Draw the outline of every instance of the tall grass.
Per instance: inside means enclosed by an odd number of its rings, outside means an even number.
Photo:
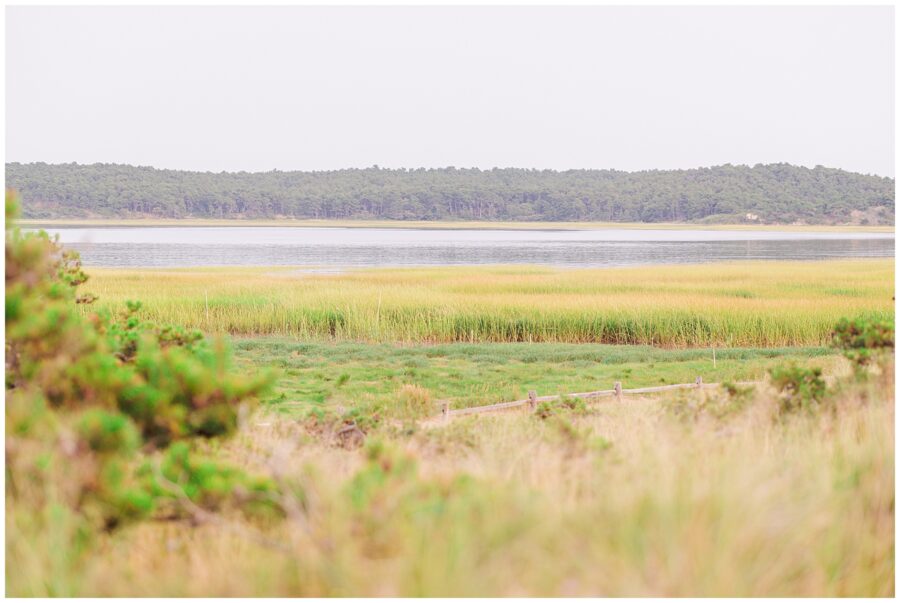
[[[543,421],[525,412],[461,419],[429,429],[389,429],[371,433],[367,450],[344,450],[308,433],[297,421],[263,417],[251,421],[243,435],[218,450],[222,456],[296,481],[297,512],[276,526],[250,526],[237,517],[230,519],[281,544],[276,549],[215,522],[195,527],[168,522],[131,528],[112,535],[80,565],[73,565],[53,535],[66,529],[63,517],[47,517],[40,528],[30,509],[6,508],[8,595],[169,596],[891,596],[894,591],[894,416],[892,369],[879,384],[841,393],[832,412],[772,420],[773,398],[763,395],[726,419],[683,413],[696,399],[642,399],[598,404],[590,414],[563,413]]]
[[[819,345],[825,343],[834,324],[840,317],[864,315],[893,316],[893,259],[811,262],[761,262],[613,269],[560,270],[529,267],[478,267],[362,270],[327,276],[288,268],[243,268],[124,270],[94,269],[87,289],[100,295],[99,307],[115,307],[127,299],[142,299],[147,319],[234,334],[274,334],[316,339],[409,342],[549,342],[639,344],[680,347],[705,345],[744,346]]]

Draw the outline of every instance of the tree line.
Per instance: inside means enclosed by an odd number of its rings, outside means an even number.
[[[194,172],[115,164],[82,164],[6,163],[6,185],[21,194],[24,218],[131,217],[188,218],[269,218],[443,220],[681,222],[845,223],[894,223],[894,179],[817,166],[811,169],[782,163],[750,166],[730,165],[684,170],[657,170],[630,172],[612,170],[460,169],[452,167],[433,169],[386,169],[377,167],[328,171],[210,172]]]

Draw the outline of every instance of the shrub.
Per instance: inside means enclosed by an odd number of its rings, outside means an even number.
[[[560,406],[577,414],[586,414],[588,411],[588,406],[584,399],[582,398],[561,394],[559,401]]]
[[[541,420],[545,420],[555,415],[557,409],[552,403],[547,401],[544,401],[537,404],[534,412],[534,416]]]
[[[137,429],[133,422],[125,415],[100,409],[89,409],[82,414],[78,423],[79,438],[86,443],[92,451],[99,453],[132,453],[139,447],[140,437]]]
[[[833,345],[843,351],[845,356],[853,363],[854,369],[858,378],[865,377],[870,366],[882,364],[885,356],[893,352],[894,346],[894,327],[893,320],[889,319],[878,320],[866,318],[848,319],[844,318],[835,327],[832,336]]]
[[[207,342],[199,332],[147,323],[140,319],[141,303],[131,301],[116,315],[88,311],[96,296],[76,290],[88,280],[77,253],[64,250],[45,233],[23,233],[12,225],[17,209],[13,195],[6,193],[6,370],[7,478],[16,486],[8,491],[8,503],[21,509],[66,506],[87,525],[109,529],[160,511],[160,504],[172,498],[171,486],[183,490],[191,501],[203,508],[217,509],[229,504],[257,503],[274,488],[268,480],[249,476],[236,469],[194,458],[190,451],[191,439],[227,436],[236,431],[240,407],[253,403],[269,388],[274,376],[268,372],[247,376],[234,373],[227,347],[223,341]]]
[[[802,410],[809,411],[816,410],[825,397],[826,391],[826,385],[822,377],[822,369],[817,367],[805,368],[792,364],[786,366],[772,368],[769,372],[772,384],[779,392],[779,414],[787,414]]]

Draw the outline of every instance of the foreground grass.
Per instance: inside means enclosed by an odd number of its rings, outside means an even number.
[[[122,227],[179,226],[186,227],[209,226],[259,226],[359,228],[432,229],[454,230],[461,229],[545,230],[634,229],[779,231],[802,232],[894,232],[893,226],[836,225],[730,224],[664,223],[571,222],[460,221],[345,220],[284,219],[164,219],[156,218],[114,219],[95,218],[91,219],[23,219],[18,222],[24,227]]]
[[[729,347],[825,345],[838,318],[865,315],[893,317],[894,259],[810,262],[760,262],[612,269],[565,270],[531,267],[481,267],[362,270],[333,275],[309,274],[297,269],[253,268],[133,270],[94,269],[88,290],[100,295],[99,307],[119,308],[127,298],[144,301],[146,319],[241,335],[287,335],[305,339],[398,342],[546,342],[637,344],[675,347],[720,345]]]
[[[217,455],[276,475],[297,494],[290,518],[274,525],[254,525],[238,517],[194,527],[166,522],[132,527],[108,537],[84,564],[73,566],[50,532],[36,538],[29,509],[6,508],[8,595],[179,596],[502,596],[545,595],[652,596],[891,596],[894,592],[894,415],[892,369],[874,382],[836,392],[830,411],[775,418],[775,394],[764,390],[746,403],[687,395],[600,403],[585,413],[562,411],[545,421],[525,412],[463,418],[435,428],[384,426],[369,433],[364,449],[337,448],[327,434],[275,413],[253,417],[238,438],[216,450]]]
[[[482,405],[524,398],[531,389],[542,395],[609,389],[618,380],[627,388],[693,382],[698,375],[708,382],[764,380],[767,369],[787,363],[815,364],[834,372],[841,369],[842,359],[830,348],[718,349],[714,366],[711,349],[668,350],[642,346],[614,346],[590,344],[459,344],[400,346],[392,344],[312,343],[274,338],[246,338],[235,341],[236,357],[249,369],[255,366],[275,366],[282,372],[273,396],[264,402],[278,412],[298,417],[314,409],[365,407],[385,409],[389,415],[393,404],[407,387],[415,386],[426,400],[451,399],[455,408]]]

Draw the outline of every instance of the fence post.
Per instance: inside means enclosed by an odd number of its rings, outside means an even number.
[[[535,390],[529,390],[528,393],[528,404],[531,411],[533,411],[536,409],[537,399],[537,395]]]
[[[621,382],[616,381],[614,385],[615,395],[617,403],[618,402],[622,402],[623,397],[622,388]]]

